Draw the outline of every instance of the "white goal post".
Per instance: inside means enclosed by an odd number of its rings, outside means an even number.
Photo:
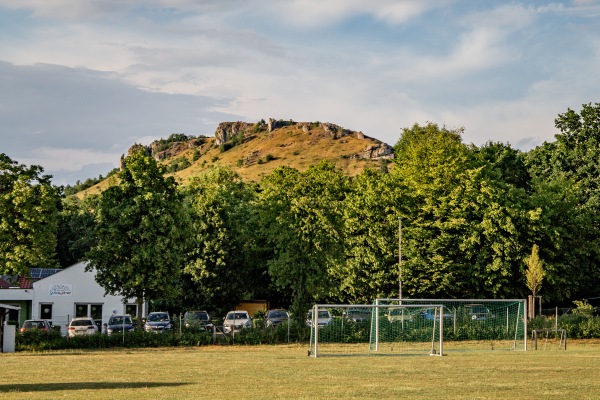
[[[315,304],[307,316],[307,323],[311,328],[309,355],[316,357],[328,355],[332,356],[353,355],[414,355],[419,354],[444,356],[443,343],[444,322],[442,304],[426,304],[422,305],[404,304]]]

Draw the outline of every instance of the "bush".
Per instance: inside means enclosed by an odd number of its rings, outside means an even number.
[[[538,317],[529,321],[528,324],[529,335],[533,330],[540,329],[553,329],[556,327],[559,329],[565,329],[568,338],[579,339],[585,339],[600,338],[600,317],[596,316],[587,316],[581,313],[567,314],[558,317],[558,321],[553,317]]]

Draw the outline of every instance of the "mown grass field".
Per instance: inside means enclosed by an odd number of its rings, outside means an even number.
[[[307,345],[249,346],[213,346],[193,348],[172,348],[150,349],[0,354],[0,398],[21,399],[185,399],[212,398],[235,399],[531,399],[600,399],[600,341],[570,341],[567,350],[523,351],[478,351],[450,352],[444,357],[416,356],[398,356],[307,357]]]

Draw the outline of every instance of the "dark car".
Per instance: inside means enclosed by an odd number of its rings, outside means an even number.
[[[172,329],[173,325],[168,312],[152,312],[148,314],[146,322],[144,327],[147,332],[152,332],[156,333],[168,331]]]
[[[131,315],[128,314],[124,315],[111,315],[107,324],[107,334],[110,335],[114,333],[119,333],[130,332],[134,330],[134,325],[132,320]]]
[[[212,332],[213,328],[213,324],[212,323],[208,312],[204,311],[187,311],[184,315],[184,324],[186,328],[198,327]]]
[[[20,332],[24,332],[34,330],[46,331],[50,331],[51,330],[51,326],[49,322],[45,320],[25,320],[20,330]]]
[[[289,322],[289,316],[288,312],[284,309],[274,309],[268,311],[265,318],[265,325],[268,327],[275,327],[279,325],[284,322]]]

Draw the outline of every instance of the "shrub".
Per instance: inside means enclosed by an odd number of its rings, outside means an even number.
[[[201,156],[201,152],[197,149],[195,149],[192,156],[192,161],[194,162],[198,160]]]
[[[568,338],[579,339],[583,339],[600,338],[600,317],[594,316],[586,316],[580,313],[579,314],[573,313],[575,314],[566,314],[558,317],[558,321],[553,317],[538,317],[529,321],[528,326],[529,333],[536,329],[553,329],[556,327],[559,329],[565,329]]]

